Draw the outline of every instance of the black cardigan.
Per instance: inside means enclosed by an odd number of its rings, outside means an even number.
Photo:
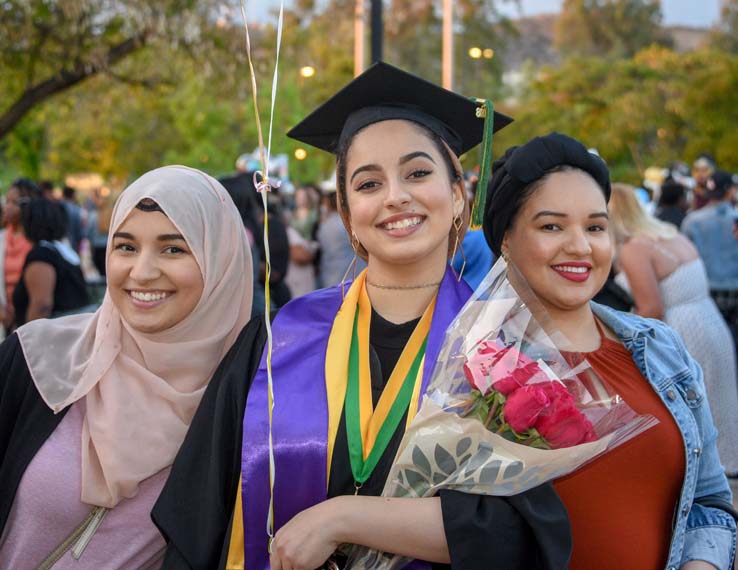
[[[0,536],[5,527],[20,480],[28,465],[46,440],[56,428],[66,413],[66,409],[55,415],[42,399],[33,382],[17,335],[13,334],[0,345]]]

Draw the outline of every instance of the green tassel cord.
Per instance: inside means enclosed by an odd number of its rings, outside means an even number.
[[[477,117],[484,119],[484,127],[482,144],[480,170],[472,211],[470,224],[470,228],[474,230],[480,229],[483,223],[487,190],[487,185],[491,174],[492,158],[492,151],[494,123],[494,107],[492,101],[485,99],[475,99],[480,105],[476,111]]]

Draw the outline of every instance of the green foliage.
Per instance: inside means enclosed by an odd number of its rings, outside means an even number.
[[[711,34],[711,43],[715,48],[738,54],[738,0],[724,0],[722,6],[720,19],[715,28]]]
[[[670,45],[670,41],[661,27],[661,16],[660,2],[653,0],[565,0],[556,27],[556,45],[565,55],[630,57],[642,49],[654,44],[665,46]]]
[[[236,1],[219,8],[217,1],[166,0],[152,4],[141,0],[0,0],[0,13],[10,16],[0,22],[0,99],[4,107],[31,84],[75,61],[97,57],[117,41],[156,23],[157,35],[111,68],[102,68],[92,77],[36,105],[0,143],[0,187],[19,174],[56,179],[73,172],[94,171],[120,185],[147,170],[168,163],[184,163],[220,175],[232,171],[236,156],[258,146],[249,73]],[[551,130],[566,132],[599,149],[611,166],[616,178],[637,182],[643,168],[675,159],[692,159],[701,151],[711,151],[725,169],[738,169],[738,58],[721,47],[681,55],[660,47],[641,48],[658,40],[659,11],[651,2],[588,0],[566,1],[567,13],[595,18],[584,44],[574,42],[579,25],[567,27],[573,45],[590,45],[583,56],[573,56],[557,68],[527,68],[527,80],[507,102],[501,76],[505,40],[513,28],[495,9],[504,0],[457,0],[456,4],[455,88],[461,93],[494,98],[498,109],[517,118],[515,123],[495,137],[495,153]],[[292,155],[302,145],[285,137],[289,128],[353,77],[353,0],[296,0],[286,13],[272,141],[272,154],[288,153],[292,180],[305,182],[325,180],[334,168],[329,154],[307,148],[308,160],[298,161]],[[441,75],[441,19],[439,2],[393,0],[385,11],[385,59],[439,83]],[[262,124],[267,137],[276,36],[275,25],[253,26],[252,33]],[[737,0],[726,3],[720,41],[736,38]],[[494,59],[470,59],[469,47],[495,48]],[[315,77],[301,78],[299,70],[307,64],[315,68]],[[463,159],[467,167],[476,166],[479,154],[473,152]],[[90,14],[97,14],[101,24],[90,29]],[[41,41],[48,27],[55,32]]]
[[[673,160],[695,158],[700,152],[709,151],[715,155],[722,168],[738,170],[738,130],[734,129],[738,121],[738,57],[708,49],[685,54],[654,47],[638,53],[634,58],[615,61],[603,58],[570,59],[557,69],[543,69],[530,84],[512,112],[517,121],[497,137],[496,149],[498,153],[509,145],[523,142],[534,136],[556,130],[578,138],[591,147],[595,147],[608,162],[616,179],[639,183],[643,169],[653,164],[664,165]]]

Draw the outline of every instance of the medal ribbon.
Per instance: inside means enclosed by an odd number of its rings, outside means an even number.
[[[358,309],[355,313],[348,365],[348,378],[345,401],[348,445],[352,471],[357,486],[363,484],[370,476],[387,447],[416,392],[416,387],[420,381],[429,329],[435,305],[435,297],[424,313],[404,349],[395,367],[375,409],[373,409],[369,360],[369,330],[371,315],[371,304],[364,286],[359,293]],[[412,420],[409,413],[408,421]]]

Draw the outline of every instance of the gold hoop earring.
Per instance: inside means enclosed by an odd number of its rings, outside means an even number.
[[[357,261],[358,251],[358,244],[361,245],[356,236],[352,231],[350,238],[350,243],[354,253],[352,260],[346,270],[341,281],[341,285],[342,299],[345,299],[345,282],[348,275],[352,270],[352,283],[356,278]]]
[[[462,265],[460,270],[457,275],[457,282],[460,282],[462,278],[466,263],[466,258],[463,249],[463,245],[460,244],[460,234],[463,222],[461,216],[457,215],[453,220],[452,224],[455,231],[455,241],[451,257],[452,265],[458,249],[462,259]]]

